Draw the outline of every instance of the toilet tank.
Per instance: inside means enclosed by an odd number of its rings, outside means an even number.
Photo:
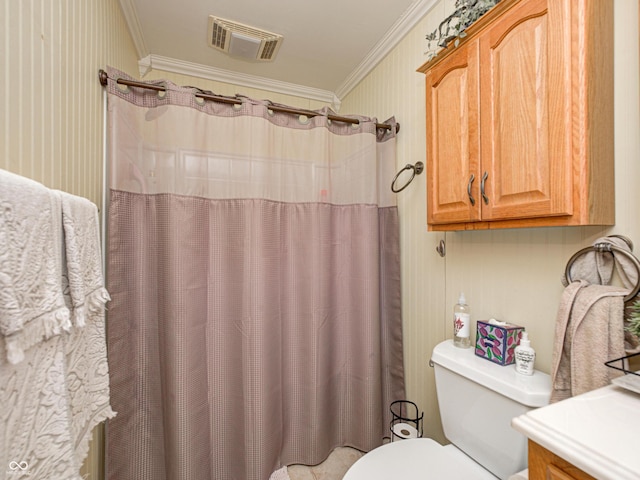
[[[536,370],[531,377],[516,373],[514,365],[502,366],[476,356],[472,348],[463,349],[454,346],[450,339],[434,347],[431,359],[434,365],[437,396],[445,436],[454,445],[499,478],[506,479],[511,475],[527,467],[527,439],[511,427],[511,419],[528,411],[548,404],[551,391],[551,381],[549,375]]]

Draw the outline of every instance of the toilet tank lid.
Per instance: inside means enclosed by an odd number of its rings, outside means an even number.
[[[548,374],[536,370],[532,376],[528,376],[516,373],[514,365],[502,366],[475,355],[473,348],[459,348],[454,346],[452,340],[447,340],[435,346],[432,355],[432,362],[480,384],[524,405],[531,407],[539,407],[548,405],[551,392],[551,380]]]

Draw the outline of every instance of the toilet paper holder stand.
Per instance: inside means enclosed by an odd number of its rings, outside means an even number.
[[[413,402],[408,400],[397,400],[391,403],[390,408],[392,418],[390,422],[390,442],[414,438],[421,438],[423,435],[423,421],[424,413],[419,412],[417,405]]]

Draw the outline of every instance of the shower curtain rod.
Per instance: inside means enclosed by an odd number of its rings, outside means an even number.
[[[290,107],[272,105],[268,107],[274,111],[299,115],[304,115],[308,117],[313,117],[323,114],[309,110],[297,109]],[[164,86],[151,84],[118,78],[116,82],[122,85],[138,87],[158,91],[164,91],[167,89]],[[239,105],[243,100],[230,97],[227,97],[204,93],[200,92],[195,95],[197,97],[218,102]],[[352,124],[360,124],[358,119],[334,115],[329,114],[328,117],[329,120],[342,122]],[[109,78],[106,71],[99,69],[99,80],[102,86],[106,86]],[[388,124],[384,124],[376,123],[376,128],[391,130],[392,126]],[[400,124],[396,122],[396,134],[400,129]]]

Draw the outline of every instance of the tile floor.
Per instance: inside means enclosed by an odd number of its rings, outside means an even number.
[[[315,466],[292,465],[288,467],[288,474],[291,480],[341,480],[346,472],[355,461],[365,454],[358,450],[347,447],[337,447],[330,455],[325,462]]]

